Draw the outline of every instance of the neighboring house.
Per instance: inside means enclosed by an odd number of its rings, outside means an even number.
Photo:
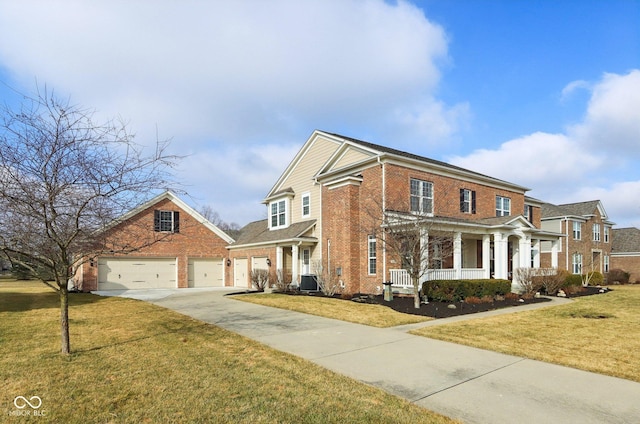
[[[640,282],[640,229],[632,227],[627,228],[613,229],[612,236],[611,263],[611,269],[622,269],[630,274],[629,282],[633,283]]]
[[[558,267],[574,274],[585,274],[592,271],[604,273],[608,272],[610,268],[613,235],[612,228],[614,223],[609,220],[601,201],[594,200],[584,202],[556,205],[546,203],[542,204],[542,215],[541,222],[542,228],[548,231],[562,233],[564,237],[558,251]],[[551,266],[552,248],[547,242],[542,245],[542,266]]]
[[[119,219],[109,228],[104,231],[106,242],[115,252],[127,252],[100,255],[83,264],[76,277],[76,283],[83,291],[129,289],[204,287],[224,286],[227,272],[226,261],[227,253],[226,246],[234,240],[186,204],[173,193],[168,191],[143,204]]]
[[[302,147],[268,193],[263,202],[267,209],[267,219],[251,223],[244,228],[236,242],[229,246],[229,256],[233,265],[233,286],[250,287],[249,275],[252,269],[268,268],[273,275],[280,269],[287,282],[297,285],[304,281],[303,275],[316,273],[316,263],[339,277],[344,293],[380,293],[384,282],[389,281],[397,288],[408,288],[411,284],[398,258],[387,252],[369,224],[372,214],[381,223],[384,210],[412,219],[417,213],[429,219],[429,230],[450,233],[451,254],[437,258],[437,249],[431,249],[431,270],[426,279],[476,278],[510,278],[513,270],[520,267],[540,267],[541,242],[549,242],[558,250],[561,234],[541,229],[541,201],[525,196],[527,188],[439,161],[332,133],[315,131]],[[429,234],[425,231],[422,241],[429,244]],[[552,261],[557,266],[557,254]]]

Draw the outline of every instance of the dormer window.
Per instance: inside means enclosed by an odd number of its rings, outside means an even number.
[[[283,199],[270,203],[270,228],[272,229],[283,228],[287,226],[287,200]]]

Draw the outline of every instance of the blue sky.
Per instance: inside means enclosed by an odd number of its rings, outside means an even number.
[[[0,98],[10,105],[17,100],[8,87],[30,94],[38,82],[106,117],[123,116],[141,144],[156,138],[171,138],[173,152],[187,155],[175,174],[189,194],[185,200],[197,209],[208,204],[226,220],[244,224],[267,215],[260,202],[314,128],[330,131],[446,161],[532,188],[529,195],[555,204],[601,199],[611,220],[622,226],[640,225],[640,1],[622,0],[601,1],[431,0],[412,2],[386,2],[378,0],[296,0],[228,2],[186,1],[0,1]]]

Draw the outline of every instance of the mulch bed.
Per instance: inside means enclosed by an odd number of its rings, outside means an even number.
[[[436,318],[445,318],[462,315],[477,313],[509,307],[515,307],[528,304],[549,302],[551,299],[545,296],[537,298],[523,299],[515,299],[495,300],[491,302],[470,304],[463,302],[440,302],[432,301],[426,304],[422,303],[419,309],[414,308],[414,299],[412,295],[394,295],[392,301],[385,301],[383,295],[356,295],[350,299],[345,299],[336,294],[333,298],[342,299],[346,301],[356,301],[360,303],[377,304],[389,307],[399,312],[416,315],[425,316]],[[586,296],[600,294],[600,287],[593,287],[589,286],[581,289],[574,293],[567,294],[567,298]],[[297,295],[325,296],[320,292],[306,292],[295,291],[291,292],[285,292],[282,294]],[[233,294],[253,293],[253,291],[246,291]],[[455,305],[455,309],[450,307],[450,305]],[[607,288],[608,291],[612,290]]]
[[[543,297],[527,299],[501,300],[495,300],[491,302],[472,304],[461,302],[438,302],[432,301],[426,304],[422,303],[419,309],[414,308],[414,298],[410,295],[394,295],[392,301],[384,301],[383,295],[361,295],[356,296],[352,299],[361,303],[378,304],[389,307],[399,312],[436,318],[443,318],[476,313],[499,309],[509,307],[515,307],[535,303],[549,302],[551,299],[547,297]],[[567,295],[568,298],[599,294],[600,287],[586,287],[578,292]],[[450,305],[455,305],[455,309],[451,308]],[[317,295],[323,296],[319,293],[313,293]]]

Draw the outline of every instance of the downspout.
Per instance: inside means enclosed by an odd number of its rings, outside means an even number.
[[[379,155],[376,160],[381,165],[382,182],[382,215],[384,221],[384,212],[386,208],[386,169],[385,164],[381,160]],[[383,283],[385,282],[387,274],[387,268],[386,245],[386,234],[383,233],[382,251],[383,267]]]
[[[568,217],[565,217],[565,236],[566,234],[565,241],[565,245],[566,243],[565,250],[565,267],[568,271],[569,269],[569,227],[568,225],[569,221]],[[572,268],[571,271],[573,271]]]

